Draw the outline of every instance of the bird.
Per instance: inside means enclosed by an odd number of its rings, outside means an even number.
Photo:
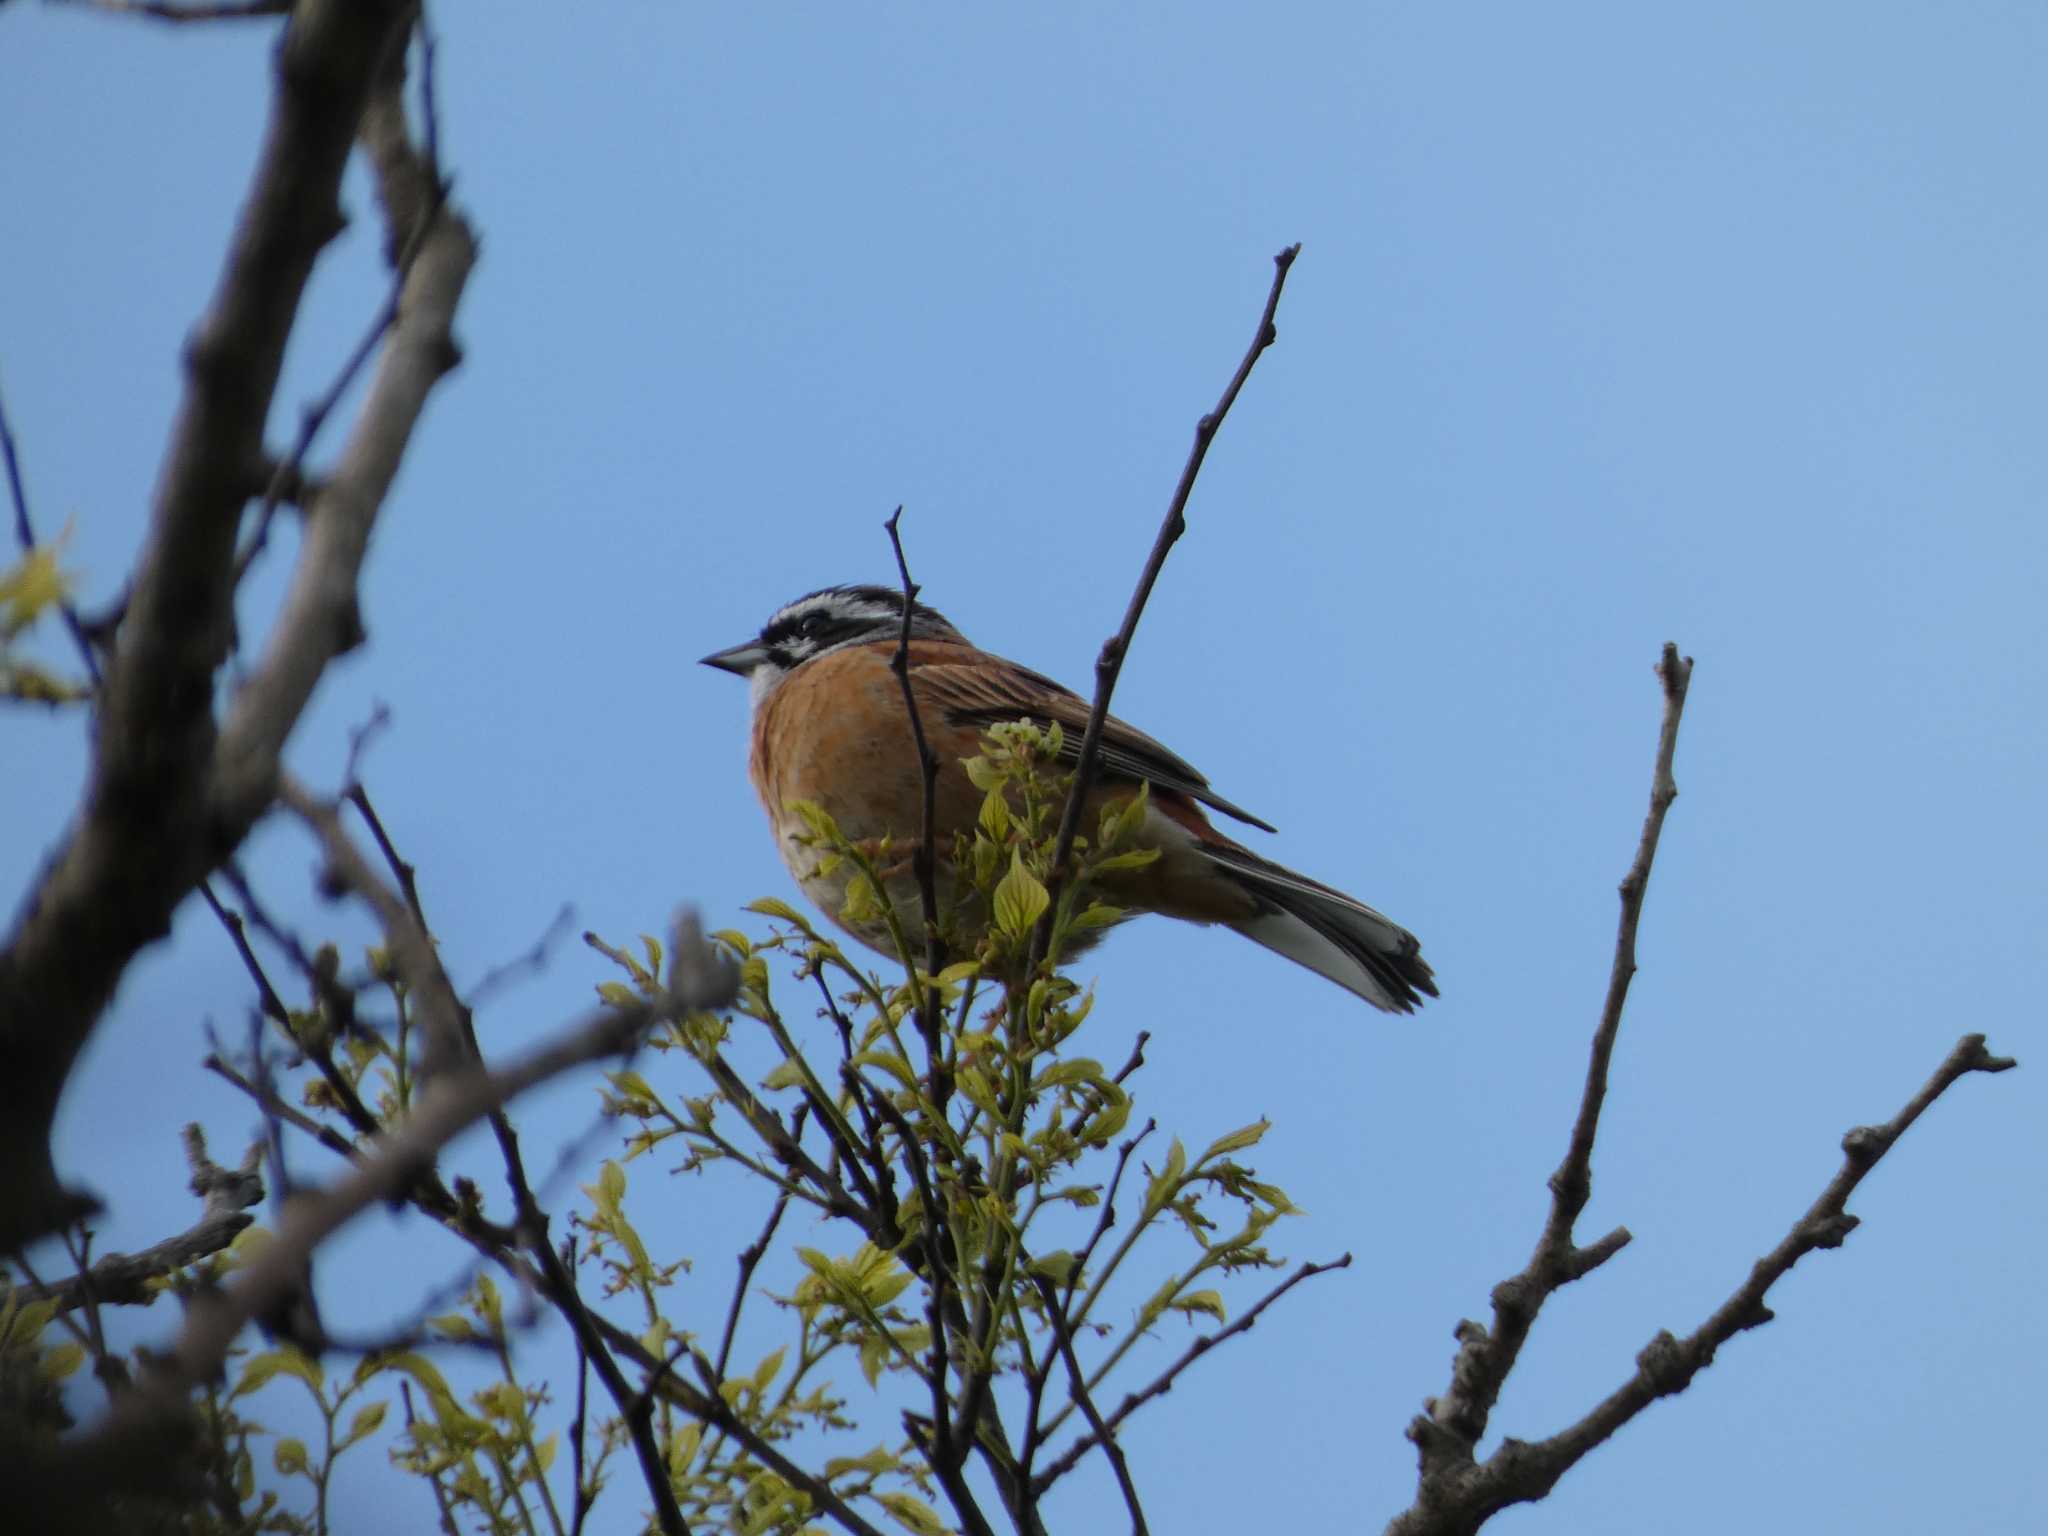
[[[1091,704],[1047,676],[975,646],[942,614],[895,587],[843,584],[810,592],[778,608],[755,637],[702,658],[702,664],[747,679],[751,706],[749,769],[783,859],[807,896],[839,927],[873,950],[895,955],[885,919],[872,911],[851,923],[842,914],[854,868],[821,855],[799,803],[822,807],[848,840],[914,846],[922,836],[924,781],[894,660],[908,620],[907,677],[921,725],[940,766],[935,788],[936,884],[949,898],[954,834],[975,828],[983,799],[961,764],[979,751],[983,731],[1018,718],[1062,727],[1062,759],[1076,762]],[[1220,795],[1192,765],[1150,736],[1111,716],[1104,719],[1089,812],[1150,786],[1137,844],[1160,851],[1155,861],[1099,879],[1104,896],[1128,917],[1150,912],[1201,925],[1221,924],[1388,1012],[1407,1013],[1439,991],[1414,935],[1369,906],[1236,843],[1212,824],[1204,808],[1271,833],[1274,827]],[[906,860],[881,878],[906,932],[922,924],[919,889]],[[1076,950],[1101,934],[1077,934]]]

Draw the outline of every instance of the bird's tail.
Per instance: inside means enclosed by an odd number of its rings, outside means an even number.
[[[1242,936],[1321,975],[1385,1011],[1407,1013],[1419,1006],[1423,995],[1438,996],[1431,967],[1420,958],[1418,938],[1378,912],[1349,897],[1233,844],[1204,842],[1200,849],[1257,900],[1260,909],[1254,917],[1230,924]]]

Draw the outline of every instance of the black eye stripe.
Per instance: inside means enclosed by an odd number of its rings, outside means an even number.
[[[898,634],[902,626],[903,605],[900,593],[881,587],[840,587],[807,594],[775,614],[759,635],[761,644],[775,653],[779,664],[790,666],[845,645]],[[924,636],[958,637],[942,615],[920,604],[914,610],[913,633]]]

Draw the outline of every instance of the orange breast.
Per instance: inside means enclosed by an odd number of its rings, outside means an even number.
[[[850,870],[821,875],[819,852],[804,845],[808,828],[788,807],[797,799],[816,803],[857,843],[889,837],[902,854],[887,871],[890,900],[912,933],[919,929],[917,890],[908,875],[909,854],[921,835],[922,781],[899,683],[889,664],[893,646],[854,647],[807,663],[784,681],[755,715],[750,764],[785,862],[813,902],[844,927],[839,915]],[[1105,898],[1132,911],[1162,911],[1196,922],[1235,921],[1250,915],[1256,903],[1233,882],[1222,881],[1186,840],[1226,842],[1194,803],[1174,791],[1155,789],[1147,840],[1162,846],[1165,856],[1150,867],[1105,881]],[[959,764],[981,750],[978,730],[948,723],[939,709],[920,705],[921,723],[942,764],[936,786],[935,824],[942,904],[950,905],[949,861],[955,834],[975,826],[983,797]],[[1094,787],[1082,829],[1092,837],[1102,803],[1131,794],[1128,782]],[[912,690],[920,661],[958,662],[963,648],[926,642],[912,645]],[[876,924],[846,931],[887,953],[886,928]]]

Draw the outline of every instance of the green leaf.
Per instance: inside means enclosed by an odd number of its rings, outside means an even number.
[[[632,989],[623,983],[615,981],[607,981],[597,984],[597,990],[602,1000],[614,1007],[623,1008],[637,1006],[639,999]]]
[[[1003,789],[999,786],[990,789],[984,799],[979,815],[979,824],[991,837],[1000,841],[1006,838],[1010,829],[1012,820],[1009,807]]]
[[[674,1475],[681,1477],[686,1474],[697,1453],[703,1434],[702,1424],[694,1422],[687,1422],[678,1427],[668,1448],[667,1457],[669,1468]]]
[[[806,1081],[806,1074],[802,1065],[795,1057],[787,1057],[760,1081],[764,1090],[772,1092],[800,1086]]]
[[[871,1390],[877,1386],[881,1371],[892,1357],[893,1352],[888,1340],[880,1334],[868,1334],[860,1341],[860,1368]]]
[[[1055,1063],[1039,1076],[1033,1084],[1033,1091],[1056,1087],[1091,1084],[1104,1079],[1106,1074],[1100,1062],[1083,1057]]]
[[[799,798],[784,801],[784,809],[804,821],[813,839],[828,846],[838,846],[846,842],[834,819],[817,803]]]
[[[896,1299],[910,1285],[912,1278],[910,1272],[891,1261],[889,1268],[871,1273],[866,1280],[863,1289],[869,1304],[878,1310]]]
[[[1074,1275],[1077,1260],[1075,1254],[1065,1249],[1044,1254],[1033,1260],[1028,1268],[1031,1273],[1064,1285],[1070,1282]]]
[[[986,757],[977,755],[963,760],[962,766],[975,788],[988,792],[1000,793],[1006,781],[1006,775]]]
[[[384,1363],[387,1368],[400,1371],[409,1376],[428,1393],[435,1405],[437,1417],[441,1416],[443,1408],[455,1408],[454,1399],[443,1376],[432,1362],[414,1352],[402,1352],[385,1358]]]
[[[791,923],[803,928],[809,927],[801,916],[789,903],[767,896],[747,904],[744,910],[773,919]]]
[[[274,1448],[273,1461],[275,1469],[282,1475],[306,1475],[308,1471],[308,1455],[306,1447],[302,1441],[293,1437],[284,1437],[279,1440]]]
[[[1097,874],[1147,867],[1158,859],[1161,851],[1156,848],[1136,848],[1102,858],[1092,865],[1091,872]]]
[[[1120,843],[1136,837],[1142,829],[1149,813],[1149,782],[1141,782],[1138,792],[1124,805],[1119,813],[1114,835]]]
[[[86,1358],[84,1347],[76,1341],[68,1340],[56,1345],[43,1354],[37,1362],[37,1372],[44,1381],[53,1382],[64,1379],[75,1373]]]
[[[876,1495],[878,1501],[897,1523],[917,1536],[949,1536],[947,1528],[930,1506],[909,1494],[897,1492]]]
[[[901,1464],[900,1459],[884,1447],[878,1447],[864,1455],[857,1457],[833,1457],[826,1462],[823,1475],[827,1481],[850,1472],[861,1472],[877,1476],[893,1471]]]
[[[1184,1295],[1168,1304],[1172,1310],[1192,1315],[1199,1313],[1211,1316],[1220,1323],[1226,1321],[1226,1312],[1220,1293],[1214,1290],[1205,1290]]]
[[[354,1415],[347,1433],[336,1449],[344,1449],[374,1432],[383,1423],[389,1404],[382,1402],[373,1402],[362,1407]]]
[[[879,1068],[898,1080],[905,1088],[915,1090],[918,1085],[918,1079],[913,1069],[903,1058],[890,1051],[864,1051],[851,1058],[851,1064],[857,1067],[868,1066]]]
[[[1013,937],[1021,938],[1029,934],[1049,903],[1048,891],[1022,864],[1021,851],[1013,850],[1010,870],[997,885],[994,894],[994,914],[998,928]]]
[[[1094,902],[1068,919],[1068,928],[1073,931],[1086,931],[1110,927],[1122,921],[1129,915],[1125,909],[1098,902]]]
[[[1269,1120],[1263,1118],[1254,1123],[1217,1139],[1203,1153],[1198,1161],[1198,1165],[1207,1163],[1216,1157],[1251,1147],[1259,1142],[1272,1124]]]
[[[1132,1112],[1132,1104],[1126,1095],[1106,1105],[1077,1134],[1081,1140],[1099,1147],[1105,1145],[1126,1127]]]
[[[1154,1216],[1167,1205],[1177,1192],[1186,1166],[1185,1149],[1177,1136],[1173,1141],[1164,1167],[1149,1180],[1145,1209],[1146,1217]]]
[[[841,921],[851,927],[874,922],[880,915],[869,880],[864,875],[848,881],[840,911]]]
[[[57,556],[61,539],[56,543],[46,543],[30,551],[13,566],[0,574],[0,626],[11,636],[25,628],[46,608],[62,600],[68,584],[58,565]]]
[[[4,1336],[10,1344],[26,1344],[34,1342],[56,1315],[57,1305],[53,1298],[22,1304],[10,1320],[10,1325],[5,1331]]]
[[[322,1370],[317,1363],[294,1349],[287,1347],[258,1354],[247,1362],[231,1397],[239,1397],[256,1391],[280,1373],[290,1375],[302,1381],[317,1398],[323,1385]]]
[[[757,1393],[764,1393],[779,1372],[787,1351],[785,1347],[777,1349],[763,1359],[751,1378],[752,1384]]]

